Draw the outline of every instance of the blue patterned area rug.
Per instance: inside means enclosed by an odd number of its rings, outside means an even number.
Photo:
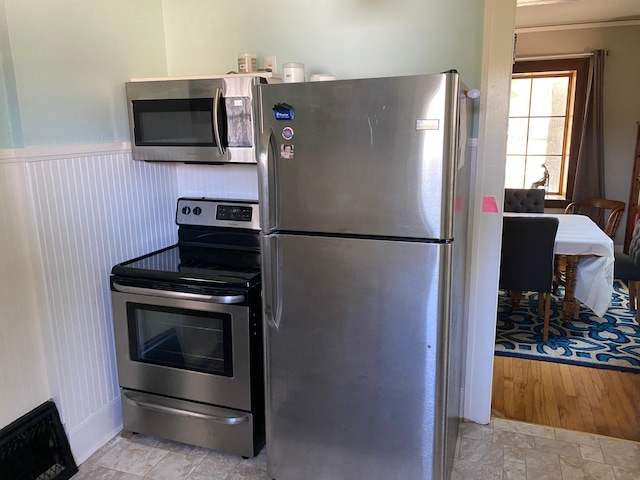
[[[537,293],[524,292],[520,307],[513,310],[507,292],[500,291],[498,305],[495,354],[500,355],[587,366],[592,367],[640,373],[640,327],[636,321],[636,311],[629,311],[627,287],[615,280],[612,303],[604,317],[600,318],[584,305],[581,306],[578,318],[567,324],[561,322],[561,302],[563,291],[559,292],[560,296],[553,296],[551,302],[551,315],[548,342],[542,343],[543,319],[536,315],[537,305]]]

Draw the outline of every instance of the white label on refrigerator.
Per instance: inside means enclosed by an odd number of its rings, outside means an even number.
[[[439,128],[439,119],[420,119],[416,120],[416,130],[420,131],[421,130],[438,130]]]

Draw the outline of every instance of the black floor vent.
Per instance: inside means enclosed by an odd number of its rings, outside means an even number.
[[[62,426],[56,406],[52,401],[48,401],[4,428],[0,432],[0,480],[69,480],[78,470],[72,455],[67,438]]]

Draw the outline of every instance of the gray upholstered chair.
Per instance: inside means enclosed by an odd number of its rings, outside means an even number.
[[[543,342],[548,341],[548,336],[550,313],[550,299],[553,286],[554,264],[554,244],[559,222],[556,217],[503,217],[503,226],[499,289],[508,290],[511,297],[513,309],[518,307],[522,291],[533,291],[538,292],[538,316],[543,310],[543,301],[544,307]]]
[[[546,192],[544,189],[513,189],[507,188],[505,189],[504,204],[504,212],[529,213],[544,213],[544,200]]]
[[[637,302],[636,298],[638,291],[638,284],[640,281],[640,220],[635,225],[629,248],[628,255],[620,252],[615,252],[614,274],[614,278],[626,282],[629,290],[629,304],[631,310],[637,310]],[[636,321],[638,321],[638,313],[636,313]]]

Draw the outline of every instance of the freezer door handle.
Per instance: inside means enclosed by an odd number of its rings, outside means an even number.
[[[275,136],[272,129],[261,133],[259,141],[258,165],[260,198],[260,213],[261,227],[262,231],[267,233],[276,228],[277,209],[276,194],[276,158],[277,146]]]
[[[281,311],[279,297],[279,280],[277,264],[277,237],[273,236],[261,235],[261,242],[262,268],[263,300],[264,314],[268,324],[272,329],[279,330]]]

